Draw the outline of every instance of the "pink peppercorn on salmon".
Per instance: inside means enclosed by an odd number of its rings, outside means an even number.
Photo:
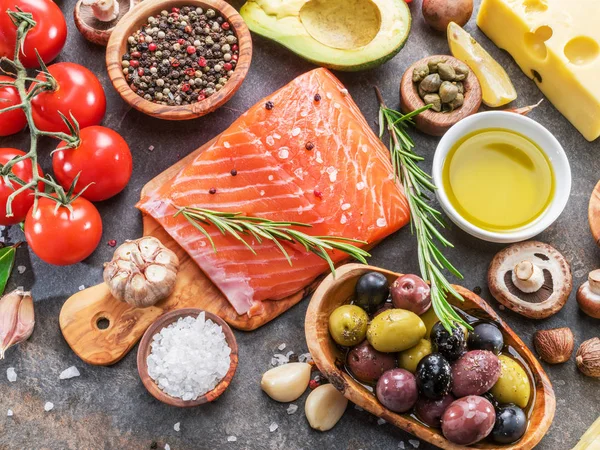
[[[388,151],[372,131],[357,106],[337,78],[325,69],[316,69],[301,76],[251,108],[222,133],[215,142],[167,183],[141,199],[137,207],[157,220],[225,295],[238,314],[260,315],[262,301],[282,299],[303,289],[329,268],[326,261],[296,244],[284,244],[291,258],[292,265],[271,241],[256,242],[249,236],[245,239],[255,248],[256,255],[232,236],[223,236],[214,225],[205,225],[217,248],[216,254],[208,239],[181,215],[174,217],[179,207],[193,207],[267,218],[272,220],[302,222],[313,226],[299,230],[314,236],[342,236],[375,243],[404,226],[409,220],[409,208],[401,187],[394,178]],[[348,257],[345,253],[331,251],[331,257],[336,263]]]

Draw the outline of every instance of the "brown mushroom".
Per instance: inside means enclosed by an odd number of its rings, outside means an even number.
[[[491,293],[502,305],[526,317],[540,319],[548,317],[556,313],[564,306],[572,289],[572,277],[570,267],[565,258],[554,248],[547,244],[536,241],[530,241],[511,245],[494,256],[488,271],[488,282]]]
[[[576,297],[581,310],[588,315],[594,318],[600,319],[600,269],[597,269],[590,272],[588,276],[588,280],[578,289]]]

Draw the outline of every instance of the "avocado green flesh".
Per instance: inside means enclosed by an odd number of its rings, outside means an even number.
[[[378,66],[396,55],[402,48],[409,34],[411,22],[410,10],[403,0],[250,0],[239,10],[251,31],[275,41],[302,57],[318,65],[337,70],[348,71],[364,70]],[[352,3],[364,7],[366,2],[372,3],[372,7],[377,9],[377,24],[373,23],[373,14],[368,9],[361,14],[355,14],[357,22],[347,30],[365,29],[364,35],[356,37],[354,31],[348,35],[336,35],[344,25],[347,14],[339,13],[339,24],[332,20],[335,3],[346,6],[346,11],[356,10],[347,4]],[[365,44],[355,48],[347,48],[354,36],[356,42]],[[317,14],[322,7],[322,15]]]

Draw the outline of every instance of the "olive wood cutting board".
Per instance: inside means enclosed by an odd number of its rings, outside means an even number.
[[[256,316],[238,315],[226,298],[189,256],[153,218],[143,214],[143,236],[150,235],[156,237],[166,246],[175,252],[180,260],[180,266],[174,291],[169,297],[153,306],[146,308],[135,308],[114,298],[104,282],[76,293],[65,302],[60,312],[59,323],[63,336],[73,351],[85,362],[94,365],[111,365],[123,358],[139,340],[147,328],[162,314],[172,310],[184,308],[199,308],[218,315],[234,328],[249,331],[262,326],[289,309],[314,290],[320,278],[302,290],[284,299],[263,302],[265,312]],[[167,182],[215,141],[217,136],[160,174],[145,185],[140,193],[142,197]]]

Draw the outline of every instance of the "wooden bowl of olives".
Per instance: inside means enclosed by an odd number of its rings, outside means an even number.
[[[414,118],[416,128],[427,134],[435,136],[441,136],[453,125],[464,118],[477,112],[481,104],[482,98],[481,88],[476,77],[466,64],[451,56],[445,55],[434,55],[420,60],[411,65],[403,75],[400,85],[401,109],[404,114],[417,110],[428,104],[432,105],[430,109],[421,113]]]
[[[456,312],[473,330],[457,327],[450,334],[438,320],[426,301],[430,296],[427,284],[416,275],[403,275],[375,267],[358,264],[347,264],[335,269],[337,274],[328,276],[317,288],[309,305],[305,320],[306,341],[315,364],[332,385],[353,403],[394,425],[442,449],[459,450],[471,445],[476,448],[511,450],[530,450],[538,444],[550,427],[555,413],[556,401],[550,380],[532,352],[484,300],[465,288],[454,286],[465,300],[449,299]],[[471,420],[475,415],[463,414],[464,408],[478,412],[476,420]],[[503,420],[508,416],[519,416],[518,420]]]

